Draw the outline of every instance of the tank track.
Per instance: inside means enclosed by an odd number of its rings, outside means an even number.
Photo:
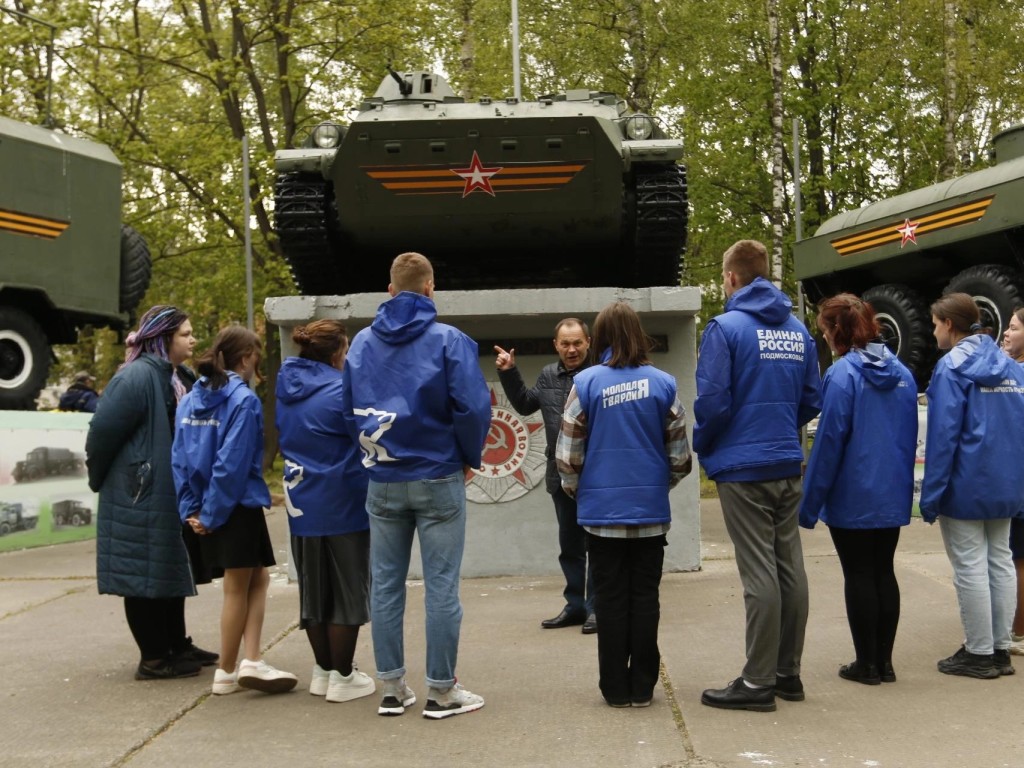
[[[299,291],[303,294],[330,295],[344,293],[344,283],[338,261],[338,238],[328,227],[328,223],[333,221],[333,190],[323,178],[311,174],[289,173],[281,176],[275,186],[275,225],[283,253]]]
[[[686,173],[682,165],[637,165],[634,170],[635,236],[633,279],[635,286],[678,285],[687,238],[688,204]]]

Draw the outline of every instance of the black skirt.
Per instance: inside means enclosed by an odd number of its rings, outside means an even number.
[[[370,618],[369,594],[370,582],[369,549],[369,530],[346,534],[306,537],[292,536],[292,556],[297,570],[300,599],[300,629],[306,629],[309,624],[329,624],[357,626],[367,623]]]
[[[226,524],[214,531],[198,536],[204,568],[215,569],[269,567],[276,564],[263,509],[238,506],[232,512]]]

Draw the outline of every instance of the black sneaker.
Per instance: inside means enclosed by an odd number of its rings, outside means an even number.
[[[775,692],[776,696],[788,701],[805,701],[805,694],[801,679],[798,675],[792,676],[780,676],[776,677]]]
[[[995,665],[993,655],[982,655],[971,653],[962,645],[957,652],[948,658],[941,660],[937,663],[938,670],[944,674],[966,676],[981,679],[994,679],[1000,677],[1000,672]]]
[[[1009,649],[995,649],[993,657],[993,664],[1001,676],[1007,676],[1015,674],[1015,670],[1012,663]]]
[[[723,689],[709,689],[702,692],[701,703],[712,707],[728,709],[770,712],[776,710],[775,695],[775,687],[767,686],[754,689],[746,685],[742,677],[738,677]]]
[[[168,657],[157,665],[150,665],[141,660],[134,675],[136,680],[173,679],[180,678],[193,677],[198,675],[201,667],[199,663],[183,659],[179,657]]]
[[[202,666],[211,666],[216,664],[219,660],[219,654],[202,649],[193,644],[191,637],[185,637],[185,646],[175,654],[179,659],[196,662]]]

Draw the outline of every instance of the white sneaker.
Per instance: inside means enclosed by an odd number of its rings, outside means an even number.
[[[330,677],[330,672],[321,668],[318,664],[315,664],[312,673],[309,688],[309,693],[318,696],[324,696],[327,694]]]
[[[279,693],[292,690],[297,685],[297,678],[294,674],[274,668],[263,660],[252,661],[244,658],[239,665],[237,676],[238,685],[244,688],[256,690],[268,693]]]
[[[1011,644],[1009,650],[1011,654],[1024,656],[1024,635],[1016,635],[1011,632]]]
[[[404,714],[405,708],[409,707],[416,703],[416,694],[407,686],[404,677],[382,681],[383,691],[383,697],[378,709],[378,714],[384,716],[398,716]]]
[[[225,695],[234,693],[240,690],[237,673],[231,673],[219,668],[215,670],[212,688],[213,695]]]
[[[371,695],[376,690],[374,681],[367,675],[354,667],[349,676],[342,676],[340,672],[333,670],[329,672],[329,687],[326,694],[326,701],[339,703]]]
[[[422,715],[427,718],[440,719],[455,715],[474,711],[484,706],[484,700],[481,696],[471,693],[456,682],[452,687],[444,691],[431,687],[428,692],[427,702]]]

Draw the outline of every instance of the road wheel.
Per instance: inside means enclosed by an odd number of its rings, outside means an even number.
[[[896,284],[885,284],[866,290],[861,298],[874,308],[883,341],[912,372],[920,390],[927,386],[935,356],[935,345],[931,332],[930,312],[927,304],[921,296],[907,286]]]
[[[943,291],[943,295],[959,292],[970,294],[979,308],[982,325],[991,329],[992,336],[998,341],[1008,325],[1012,311],[1024,304],[1021,291],[1021,274],[1008,266],[988,264],[975,266],[964,270],[954,277]]]
[[[50,353],[46,336],[39,324],[29,315],[22,310],[11,307],[1,307],[0,312],[0,410],[35,410],[37,398],[47,379],[50,362]]]
[[[152,268],[151,256],[146,242],[134,228],[122,224],[120,249],[121,253],[120,312],[132,312],[143,297],[150,283]]]

